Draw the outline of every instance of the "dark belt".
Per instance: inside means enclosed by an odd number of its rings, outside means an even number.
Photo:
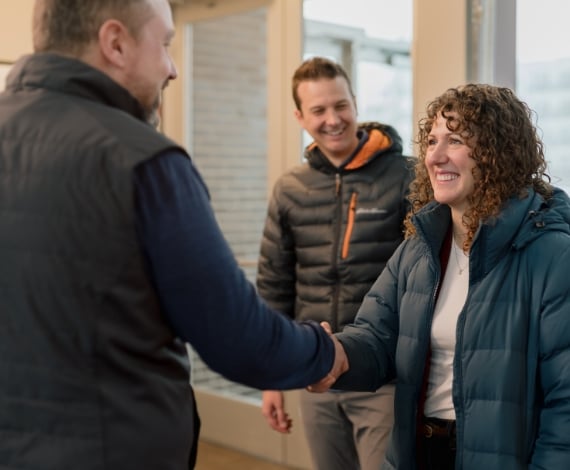
[[[422,434],[425,438],[440,437],[450,438],[451,437],[455,437],[456,431],[456,420],[448,420],[430,417],[424,417],[422,423]]]

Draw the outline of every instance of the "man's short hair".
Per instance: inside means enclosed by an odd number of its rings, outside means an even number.
[[[348,85],[350,93],[354,98],[351,82],[346,72],[341,65],[333,61],[323,57],[314,57],[304,61],[296,70],[292,78],[292,93],[296,108],[301,111],[301,103],[298,94],[298,88],[300,84],[305,81],[315,81],[321,79],[333,79],[340,76],[344,78]]]
[[[36,0],[34,8],[33,21],[33,46],[35,52],[56,52],[79,56],[91,42],[97,39],[100,27],[106,21],[112,18],[118,20],[126,26],[135,38],[140,28],[147,21],[151,6],[147,0]]]

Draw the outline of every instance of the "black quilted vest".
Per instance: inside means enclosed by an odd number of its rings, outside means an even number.
[[[175,145],[144,122],[137,102],[124,90],[106,76],[80,62],[52,54],[38,54],[23,58],[14,66],[5,92],[0,95],[0,465],[1,469],[84,470],[180,470],[187,467],[193,435],[193,404],[186,350],[166,324],[139,245],[135,223],[133,167]]]

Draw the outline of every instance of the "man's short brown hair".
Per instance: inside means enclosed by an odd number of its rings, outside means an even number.
[[[151,6],[147,0],[36,0],[34,8],[33,21],[33,46],[35,52],[56,52],[79,56],[90,42],[96,40],[101,26],[107,20],[113,18],[124,24],[135,37],[141,25],[147,20],[147,12],[150,12]]]
[[[345,70],[338,63],[323,57],[314,57],[304,61],[296,70],[292,78],[292,95],[297,109],[301,112],[301,103],[298,94],[298,88],[301,82],[308,81],[315,81],[321,79],[333,79],[340,76],[344,78],[348,85],[351,96],[354,97],[351,82]]]

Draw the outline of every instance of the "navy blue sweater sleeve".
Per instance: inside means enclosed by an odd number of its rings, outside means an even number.
[[[258,296],[254,288],[238,265],[216,221],[205,184],[189,158],[182,153],[170,151],[139,165],[135,170],[135,198],[138,230],[143,250],[149,262],[152,279],[156,287],[164,314],[176,335],[192,345],[209,367],[234,381],[262,389],[282,389],[301,388],[317,381],[330,371],[334,358],[334,346],[324,331],[315,323],[297,323],[271,310]]]

